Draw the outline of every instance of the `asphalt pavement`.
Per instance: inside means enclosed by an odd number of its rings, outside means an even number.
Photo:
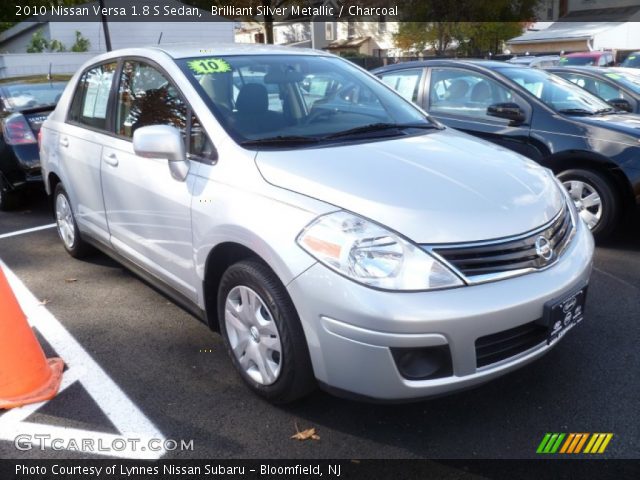
[[[100,253],[80,262],[67,255],[53,228],[2,238],[9,233],[53,223],[44,195],[34,199],[21,210],[0,214],[0,258],[143,414],[168,439],[193,440],[193,451],[167,451],[162,458],[327,458],[336,459],[399,458],[536,458],[536,448],[546,432],[610,432],[615,435],[602,458],[640,458],[640,394],[638,342],[640,335],[640,219],[633,217],[614,239],[598,247],[587,302],[585,321],[568,333],[555,349],[538,361],[476,389],[417,403],[398,405],[374,405],[337,398],[320,391],[294,405],[274,407],[251,394],[234,371],[219,336],[120,265]],[[116,432],[105,411],[119,407],[96,401],[81,384],[74,384],[27,418],[25,422],[72,427],[88,431]],[[98,458],[92,454],[66,450],[18,451],[11,441],[0,441],[0,458]],[[319,440],[296,441],[290,438],[296,431],[315,427]],[[41,332],[37,333],[50,356],[58,353]]]

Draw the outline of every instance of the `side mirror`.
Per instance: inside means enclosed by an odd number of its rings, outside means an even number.
[[[133,147],[135,154],[142,157],[151,158],[167,159],[169,164],[169,169],[173,178],[179,181],[185,181],[189,170],[189,163],[186,159],[184,141],[181,134],[177,128],[167,125],[152,125],[138,128],[134,131],[133,138]]]
[[[632,106],[628,100],[620,98],[616,98],[614,99],[608,100],[608,103],[616,109],[628,112],[632,112],[633,109]]]
[[[487,109],[486,115],[509,120],[515,123],[522,123],[525,119],[525,115],[520,106],[515,103],[509,102],[505,103],[498,103],[490,105]]]

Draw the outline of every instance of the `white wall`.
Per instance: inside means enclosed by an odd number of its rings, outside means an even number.
[[[51,73],[56,74],[72,74],[86,61],[96,55],[95,53],[78,53],[67,52],[63,53],[40,53],[6,54],[0,55],[0,78],[16,76],[44,74],[48,74],[51,65]]]
[[[593,47],[595,50],[606,49],[615,49],[640,50],[640,22],[628,22],[594,35]]]
[[[162,32],[161,44],[195,42],[202,43],[204,48],[209,48],[216,43],[234,43],[234,22],[230,21],[220,22],[110,22],[108,25],[113,49],[132,47],[156,45]],[[100,22],[51,22],[51,38],[58,39],[69,48],[75,41],[75,30],[80,31],[91,43],[90,51],[105,51],[104,33]]]

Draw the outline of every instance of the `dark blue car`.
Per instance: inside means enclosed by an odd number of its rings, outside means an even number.
[[[403,63],[377,69],[373,73],[406,98],[415,102],[442,123],[518,152],[553,170],[569,191],[582,217],[597,238],[603,238],[611,232],[627,209],[636,209],[640,200],[640,117],[620,110],[570,82],[544,71],[495,61],[428,60]]]

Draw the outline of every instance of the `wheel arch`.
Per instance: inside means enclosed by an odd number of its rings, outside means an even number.
[[[220,282],[225,271],[232,265],[242,260],[250,258],[255,259],[259,261],[275,272],[273,268],[256,252],[250,248],[235,241],[226,241],[215,246],[208,254],[205,264],[203,287],[203,298],[207,322],[210,328],[216,331],[220,332],[219,321],[217,311],[217,296]]]
[[[575,150],[577,151],[562,152],[551,156],[546,159],[545,163],[556,175],[566,170],[575,169],[582,169],[591,170],[601,174],[615,187],[615,192],[619,197],[623,210],[634,204],[634,195],[632,186],[622,169],[618,165],[608,158],[593,152]]]

